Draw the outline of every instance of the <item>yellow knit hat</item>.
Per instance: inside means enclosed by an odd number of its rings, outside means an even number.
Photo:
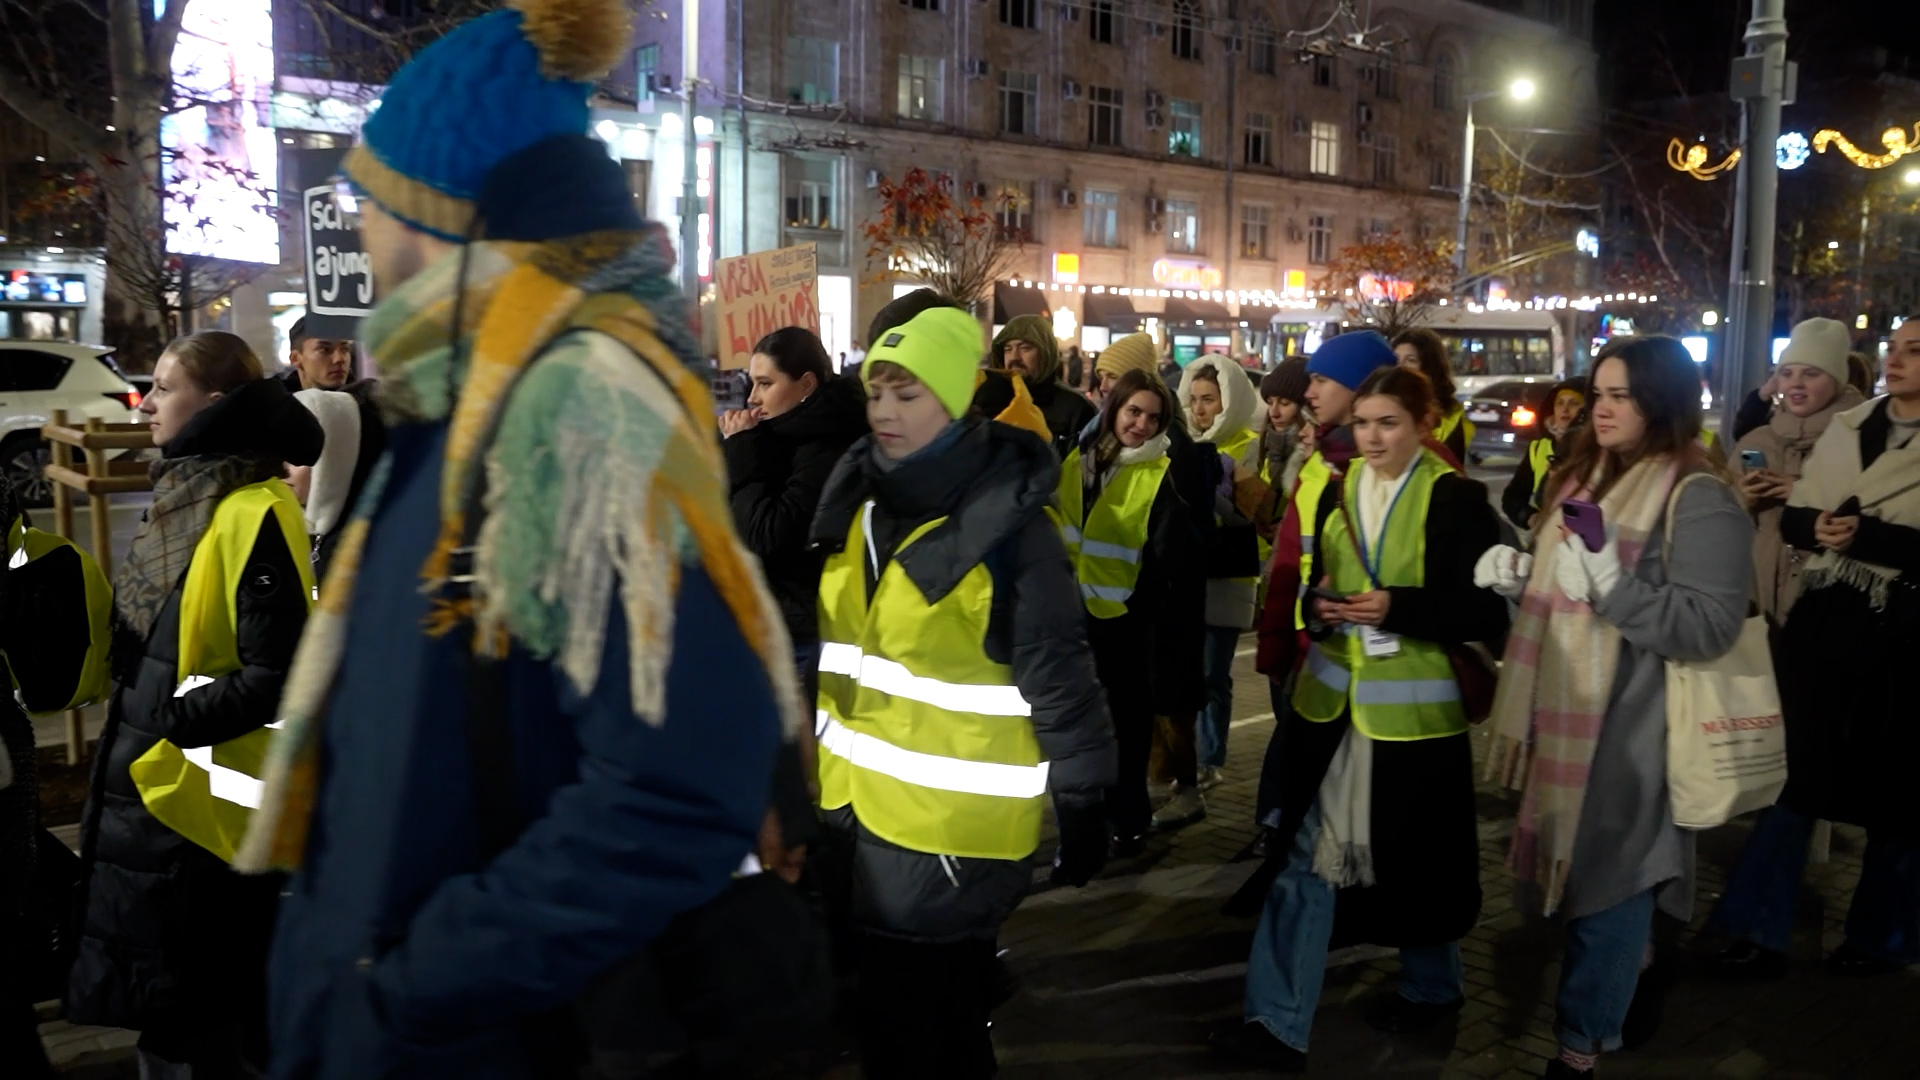
[[[905,324],[888,331],[879,342],[873,343],[862,368],[863,380],[868,382],[875,365],[880,362],[895,363],[928,387],[955,420],[967,413],[980,377],[980,365],[988,342],[979,321],[965,311],[941,306],[924,311]]]
[[[1096,374],[1118,377],[1131,370],[1137,370],[1148,373],[1157,373],[1159,369],[1159,350],[1151,335],[1144,333],[1135,333],[1112,342],[1099,355],[1094,365]]]

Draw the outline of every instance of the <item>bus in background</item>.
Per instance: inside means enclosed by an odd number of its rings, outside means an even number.
[[[1535,310],[1473,312],[1464,307],[1449,306],[1432,309],[1425,324],[1442,338],[1450,354],[1457,394],[1463,402],[1496,383],[1525,382],[1555,383],[1570,370],[1568,341],[1554,312]]]

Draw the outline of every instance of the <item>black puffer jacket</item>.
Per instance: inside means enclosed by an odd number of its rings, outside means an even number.
[[[794,409],[727,438],[722,444],[728,470],[731,504],[737,529],[746,546],[760,558],[770,588],[785,616],[790,634],[798,646],[818,640],[817,603],[822,554],[808,549],[808,532],[828,477],[848,447],[868,430],[865,412],[865,393],[857,378],[836,377]]]
[[[854,444],[830,476],[812,530],[813,544],[823,553],[843,550],[854,517],[870,498],[874,504],[871,537],[881,567],[895,561],[931,603],[946,595],[975,567],[985,563],[994,574],[993,600],[984,650],[988,658],[1011,666],[1015,684],[1031,707],[1032,728],[1049,765],[1048,786],[1057,797],[1103,792],[1118,771],[1111,724],[1089,646],[1078,588],[1058,527],[1044,511],[1055,496],[1059,467],[1048,446],[1030,432],[991,421],[965,420],[951,445],[883,470],[869,435]],[[828,817],[831,828],[857,834],[852,912],[859,923],[895,936],[945,941],[991,933],[1027,892],[1031,874],[1025,862],[986,859],[954,860],[895,847],[876,837],[843,812]],[[899,543],[922,523],[944,516],[948,519],[894,558]]]
[[[68,990],[67,1017],[74,1022],[136,1028],[153,1037],[156,1052],[173,1059],[194,1054],[193,1034],[231,1023],[264,1032],[264,963],[280,883],[276,877],[240,877],[216,856],[174,832],[149,814],[129,774],[129,765],[164,738],[183,748],[205,747],[238,737],[271,722],[308,612],[295,555],[271,517],[262,526],[236,597],[238,653],[244,667],[177,698],[181,590],[176,583],[145,642],[115,641],[115,688],[100,741],[84,822],[85,895],[83,931]],[[214,402],[163,450],[168,459],[248,454],[311,464],[323,438],[317,421],[275,380],[261,380]]]
[[[1098,409],[1084,396],[1072,388],[1057,381],[1036,382],[1029,379],[1029,392],[1036,406],[1044,416],[1052,435],[1052,447],[1057,457],[1063,459],[1078,442],[1082,433],[1098,414]]]

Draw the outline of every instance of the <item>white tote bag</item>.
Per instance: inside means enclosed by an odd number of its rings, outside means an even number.
[[[1665,661],[1668,731],[1668,784],[1674,822],[1684,829],[1707,829],[1723,824],[1738,815],[1772,805],[1787,782],[1786,736],[1764,616],[1748,617],[1733,650],[1711,661]],[[1671,551],[1674,507],[1688,478],[1677,485],[1668,506],[1665,553]]]

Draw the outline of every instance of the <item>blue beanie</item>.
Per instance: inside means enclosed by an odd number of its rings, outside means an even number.
[[[511,0],[508,8],[473,19],[421,51],[395,75],[342,167],[348,178],[387,213],[424,232],[458,243],[474,234],[475,203],[495,165],[555,136],[587,134],[592,83],[624,55],[630,35],[630,17],[622,0]]]
[[[1397,357],[1382,334],[1372,331],[1357,331],[1338,335],[1325,341],[1312,355],[1307,364],[1308,375],[1321,375],[1338,383],[1350,390],[1357,390],[1372,371],[1397,364]]]

